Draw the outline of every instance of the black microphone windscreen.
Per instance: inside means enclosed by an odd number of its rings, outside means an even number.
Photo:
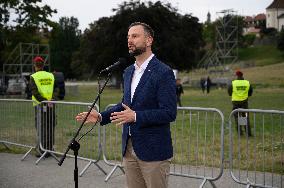
[[[126,59],[121,57],[121,59],[120,57],[118,61],[120,62],[120,65],[125,65],[126,63]]]

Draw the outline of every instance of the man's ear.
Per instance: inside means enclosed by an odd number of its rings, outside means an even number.
[[[148,36],[146,40],[146,43],[147,47],[152,46],[153,40],[153,38],[149,36]]]

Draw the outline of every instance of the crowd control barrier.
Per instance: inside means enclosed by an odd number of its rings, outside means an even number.
[[[13,145],[21,147],[28,148],[28,150],[21,159],[23,160],[27,157],[36,146],[36,136],[35,121],[35,117],[34,108],[31,100],[9,99],[0,99],[0,122],[1,120],[0,127],[0,141],[5,147],[9,148],[9,145]]]
[[[61,156],[65,151],[70,141],[74,136],[81,124],[75,120],[75,117],[79,112],[88,111],[89,103],[51,101],[44,101],[34,108],[32,100],[8,99],[0,99],[0,114],[1,118],[0,131],[0,142],[7,147],[11,145],[19,146],[29,148],[28,152],[22,157],[22,161],[30,154],[33,149],[36,149],[36,152],[42,154],[36,162],[37,164],[44,158],[50,155],[58,161],[58,156]],[[84,168],[80,174],[81,177],[83,174],[91,164],[96,165],[105,175],[106,173],[98,164],[98,163],[102,153],[100,142],[100,126],[96,126],[89,133],[82,137],[93,126],[87,125],[82,128],[78,137],[81,148],[78,155],[78,159],[89,161],[88,165]],[[66,156],[68,157],[74,157],[71,149]],[[97,104],[94,108],[98,109]]]
[[[230,169],[231,176],[235,182],[250,187],[275,188],[284,186],[284,177],[283,179],[284,171],[284,111],[270,110],[246,109],[237,109],[232,111],[229,118],[230,134]]]
[[[217,109],[213,108],[185,107],[178,107],[178,112],[176,120],[171,126],[172,140],[173,140],[174,156],[173,156],[170,174],[173,175],[199,179],[203,180],[199,187],[203,187],[207,181],[214,187],[215,187],[214,181],[218,180],[222,176],[223,172],[224,150],[224,117],[222,112]]]
[[[224,116],[219,110],[212,108],[184,107],[179,107],[176,121],[172,123],[171,127],[172,139],[174,150],[174,155],[172,159],[171,171],[171,175],[202,179],[201,188],[208,181],[214,186],[213,182],[222,176],[223,169],[224,147]],[[123,171],[121,151],[121,140],[122,128],[114,125],[110,125],[108,126],[103,126],[103,156],[104,160],[108,165],[113,166],[113,168],[105,179],[106,182],[118,168]],[[110,105],[106,107],[109,108],[114,105]]]
[[[229,172],[232,179],[238,184],[249,187],[280,188],[284,187],[284,127],[283,122],[284,111],[274,110],[244,109],[237,109],[232,111],[228,119],[229,141],[226,148],[230,150],[229,157],[230,167]],[[40,149],[42,153],[41,157],[36,161],[37,165],[45,156],[50,155],[56,159],[63,154],[80,125],[74,118],[80,112],[87,111],[91,103],[87,103],[52,101],[43,101],[40,107],[34,108],[31,100],[9,99],[0,99],[0,143],[7,147],[11,145],[28,148],[21,160],[25,159],[34,150]],[[224,173],[224,117],[222,112],[214,108],[186,107],[178,107],[176,120],[171,123],[171,131],[174,153],[171,163],[170,175],[202,180],[200,186],[204,188],[206,181],[215,187],[215,181],[221,178]],[[112,124],[103,126],[84,125],[77,139],[81,146],[79,151],[78,158],[89,162],[81,172],[80,177],[93,164],[106,175],[106,182],[118,168],[123,172],[121,149],[121,140],[122,128]],[[99,164],[100,160],[113,168],[108,174]],[[74,157],[70,150],[66,157]],[[111,103],[107,108],[113,107]]]
[[[70,141],[74,136],[78,129],[81,123],[76,121],[75,117],[79,112],[88,111],[91,103],[70,102],[52,101],[43,101],[41,104],[41,110],[45,112],[42,112],[37,116],[41,116],[39,128],[40,147],[45,153],[37,160],[36,165],[46,154],[55,154],[62,155],[65,151]],[[90,166],[92,164],[96,165],[105,175],[106,173],[98,164],[100,158],[102,154],[102,151],[100,141],[100,126],[84,125],[76,139],[80,144],[80,149],[78,153],[78,158],[89,162],[82,171],[79,175],[82,176],[83,174]],[[75,157],[71,149],[66,156],[71,157]],[[98,106],[96,104],[95,109],[98,110]]]
[[[121,142],[122,144],[122,127],[118,127],[114,125],[107,125],[102,127],[102,135],[103,133],[102,141],[103,159],[106,164],[113,167],[106,177],[105,180],[107,182],[114,172],[118,169],[120,169],[124,174],[124,171],[122,165]],[[114,106],[116,104],[110,104],[104,109],[106,110]]]

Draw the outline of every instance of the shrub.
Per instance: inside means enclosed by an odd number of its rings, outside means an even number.
[[[284,30],[283,28],[279,34],[277,42],[278,40],[277,44],[277,48],[281,51],[284,51]]]
[[[244,36],[243,39],[243,44],[246,48],[246,46],[251,46],[253,43],[256,37],[256,35],[254,34],[248,34]]]

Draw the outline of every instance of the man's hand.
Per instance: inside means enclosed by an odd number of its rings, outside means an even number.
[[[92,110],[89,115],[85,123],[97,123],[95,122],[100,121],[100,117],[99,113],[95,110]],[[81,113],[80,113],[75,117],[77,121],[82,122],[85,118],[88,112],[83,112]]]
[[[112,113],[110,119],[112,123],[116,123],[117,126],[123,125],[125,123],[135,122],[135,111],[134,111],[124,104],[122,102],[122,106],[126,109],[120,112],[116,112]]]

